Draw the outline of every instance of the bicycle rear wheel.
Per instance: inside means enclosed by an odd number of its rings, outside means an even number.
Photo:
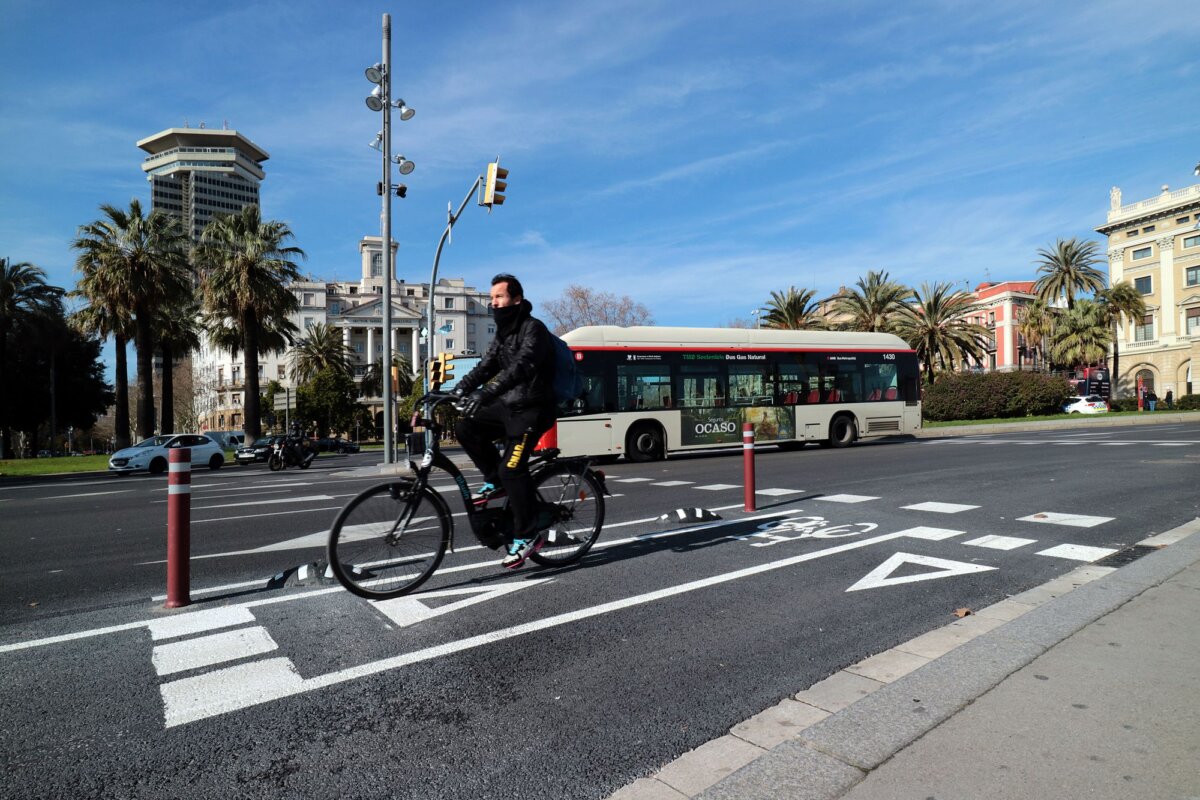
[[[449,543],[451,519],[444,505],[428,486],[416,493],[413,481],[400,481],[373,486],[357,495],[341,511],[331,527],[328,545],[328,557],[333,574],[346,589],[359,596],[374,600],[394,598],[414,590],[427,580],[439,566]]]
[[[532,561],[545,566],[564,566],[576,562],[587,553],[599,536],[603,524],[605,511],[602,487],[589,468],[579,469],[567,464],[554,463],[534,476],[539,508],[539,517],[544,513],[551,518],[548,525],[539,524],[544,541],[539,551],[531,555]]]

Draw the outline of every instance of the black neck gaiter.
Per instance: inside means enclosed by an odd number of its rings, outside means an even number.
[[[513,333],[523,316],[527,304],[524,300],[517,305],[495,308],[493,311],[497,326],[497,333],[502,338],[506,338]]]

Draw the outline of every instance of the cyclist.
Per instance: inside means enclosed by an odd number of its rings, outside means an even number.
[[[536,533],[535,492],[527,462],[540,436],[548,430],[555,420],[554,367],[554,348],[546,325],[531,315],[532,305],[525,298],[521,282],[511,274],[498,274],[492,280],[490,294],[497,334],[478,365],[461,379],[452,392],[458,396],[462,417],[456,426],[457,438],[487,481],[479,492],[484,496],[498,483],[506,490],[514,521],[514,538],[502,563],[507,568],[519,568],[538,547]],[[504,439],[503,457],[497,452],[494,441]]]

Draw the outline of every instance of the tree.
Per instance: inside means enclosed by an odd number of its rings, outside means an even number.
[[[887,272],[869,271],[865,279],[860,278],[856,283],[857,288],[835,298],[831,306],[831,315],[845,317],[844,327],[854,331],[879,332],[890,332],[904,305],[904,299],[913,292],[908,287],[890,280]]]
[[[175,305],[192,292],[193,276],[186,254],[188,239],[180,219],[157,209],[144,216],[139,200],[133,199],[127,211],[107,204],[100,206],[104,218],[80,227],[72,246],[82,254],[76,264],[94,265],[106,273],[102,282],[116,306],[133,315],[139,392],[137,432],[140,439],[155,434],[153,356],[157,348],[155,333],[155,316],[162,307]]]
[[[967,317],[978,309],[968,293],[954,291],[951,283],[939,283],[931,287],[926,282],[919,291],[913,291],[911,297],[912,303],[904,305],[893,323],[894,331],[913,347],[924,366],[926,384],[933,384],[938,366],[944,369],[951,369],[971,358],[982,360],[987,348],[989,332],[984,326],[968,321]]]
[[[577,285],[569,285],[559,298],[543,303],[546,318],[551,324],[553,332],[560,335],[580,327],[592,325],[613,325],[625,327],[654,324],[653,316],[647,307],[627,296],[620,296]]]
[[[202,271],[201,288],[205,313],[211,323],[222,322],[210,328],[213,344],[219,346],[229,340],[222,335],[237,335],[244,358],[245,376],[245,431],[249,443],[261,436],[261,417],[258,360],[265,332],[285,333],[291,325],[287,318],[300,307],[287,285],[302,278],[293,258],[304,258],[303,250],[286,244],[294,235],[286,223],[262,220],[258,205],[251,204],[236,214],[218,216],[211,221],[203,233],[196,255]]]
[[[64,290],[46,284],[44,270],[28,262],[12,263],[10,259],[4,257],[0,262],[0,458],[6,458],[11,452],[11,446],[9,422],[9,407],[15,381],[6,373],[9,335],[18,323],[28,319],[61,313],[61,298]]]
[[[353,379],[345,373],[331,367],[325,367],[316,373],[311,380],[297,389],[297,416],[305,425],[310,421],[317,423],[317,435],[323,435],[327,432],[348,430],[352,426],[355,413],[360,406],[357,401],[358,391]]]
[[[1118,326],[1123,322],[1137,323],[1146,315],[1146,306],[1142,295],[1128,282],[1122,281],[1109,288],[1100,290],[1096,296],[1104,310],[1104,315],[1112,329],[1112,363],[1110,373],[1111,386],[1115,398],[1119,377],[1119,343]]]
[[[323,369],[330,368],[348,375],[352,373],[351,361],[355,352],[343,342],[341,330],[323,323],[318,323],[309,328],[304,336],[295,346],[289,355],[291,378],[298,384],[305,383]]]
[[[1098,244],[1093,241],[1082,242],[1074,238],[1064,240],[1059,238],[1053,249],[1042,249],[1038,251],[1038,272],[1043,274],[1035,283],[1035,293],[1048,304],[1053,305],[1061,297],[1065,300],[1068,311],[1074,307],[1076,294],[1083,292],[1095,292],[1104,288],[1106,281],[1104,274],[1093,266],[1103,260],[1098,255]]]
[[[171,308],[160,309],[154,321],[155,331],[162,357],[162,365],[160,387],[161,421],[160,430],[163,434],[175,431],[175,419],[176,405],[174,391],[174,369],[177,354],[186,354],[200,347],[199,307],[193,296]]]
[[[127,344],[134,334],[132,315],[122,303],[115,289],[116,282],[112,273],[94,254],[81,253],[76,263],[76,269],[81,275],[75,290],[70,293],[70,297],[83,299],[87,302],[72,315],[71,324],[84,334],[97,337],[102,341],[111,336],[114,340],[115,354],[114,382],[115,388],[114,424],[113,438],[116,450],[130,446],[129,393],[127,359]]]
[[[767,314],[763,319],[764,327],[772,329],[795,330],[810,329],[824,329],[827,325],[819,305],[813,302],[814,290],[797,290],[793,285],[783,292],[771,292],[771,298],[766,305]]]
[[[360,397],[381,397],[385,379],[390,381],[390,374],[385,374],[382,369],[382,358],[367,365],[359,385]],[[410,362],[402,356],[393,355],[392,366],[398,370],[398,389],[395,396],[405,396],[411,391],[415,380]]]
[[[1053,309],[1040,299],[1036,299],[1028,305],[1021,308],[1018,313],[1017,328],[1019,333],[1024,339],[1027,345],[1040,355],[1045,363],[1046,344],[1053,331],[1055,318]],[[1037,362],[1037,358],[1035,354],[1035,367]]]
[[[1051,348],[1051,355],[1057,363],[1076,366],[1098,363],[1104,359],[1113,335],[1106,311],[1100,303],[1089,300],[1080,300],[1058,318]]]

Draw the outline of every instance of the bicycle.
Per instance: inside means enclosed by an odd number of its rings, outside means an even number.
[[[449,505],[430,485],[430,476],[436,469],[451,475],[457,487],[472,531],[482,546],[497,550],[513,541],[513,518],[503,489],[475,498],[460,470],[439,448],[444,426],[434,418],[437,405],[456,399],[450,394],[432,393],[419,400],[417,408],[429,403],[428,420],[414,413],[412,428],[424,427],[429,431],[410,434],[405,438],[408,461],[416,476],[399,478],[370,487],[349,501],[340,511],[331,528],[327,551],[331,572],[349,592],[373,600],[395,598],[417,589],[437,571],[447,550],[454,552],[454,525]],[[535,452],[529,461],[536,494],[537,535],[543,543],[529,558],[540,566],[563,567],[580,561],[598,539],[604,520],[606,487],[603,472],[593,470],[588,456],[560,458],[557,448]]]

